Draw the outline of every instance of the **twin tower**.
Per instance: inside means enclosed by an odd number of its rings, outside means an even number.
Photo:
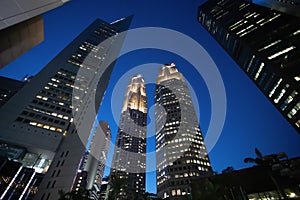
[[[0,149],[5,150],[5,167],[8,181],[0,186],[1,200],[13,195],[19,199],[24,199],[24,196],[39,200],[55,200],[60,198],[58,191],[70,191],[77,193],[84,179],[93,180],[94,190],[95,194],[99,193],[100,183],[103,173],[103,166],[98,165],[97,178],[92,178],[96,175],[88,170],[82,172],[82,169],[96,168],[98,163],[85,154],[90,134],[96,120],[96,115],[109,82],[111,73],[121,48],[132,18],[130,16],[111,23],[98,19],[91,24],[57,55],[39,72],[10,98],[0,109]],[[190,193],[189,186],[191,180],[212,170],[188,88],[182,75],[173,64],[160,67],[155,94],[156,152],[157,188],[159,197],[163,198],[178,199]],[[147,100],[144,80],[141,75],[132,78],[127,89],[121,116],[112,167],[112,172],[122,179],[126,179],[126,187],[122,188],[121,193],[126,199],[132,199],[129,195],[142,195],[145,191],[146,155]],[[101,124],[107,128],[102,129],[103,134],[96,137],[95,141],[102,141],[92,145],[98,155],[107,152],[107,148],[94,148],[99,146],[103,147],[108,135],[108,125]]]
[[[189,195],[190,191],[189,186],[192,180],[211,171],[210,163],[202,135],[194,108],[189,90],[183,76],[177,69],[174,63],[164,65],[160,69],[156,80],[155,101],[155,121],[156,143],[156,149],[157,193],[159,198],[182,199],[182,196]],[[146,156],[150,152],[146,152],[147,107],[146,85],[143,78],[140,74],[131,78],[126,91],[121,115],[112,164],[112,173],[122,179],[126,180],[125,187],[121,189],[120,195],[128,199],[135,198],[130,195],[137,195],[145,193]]]

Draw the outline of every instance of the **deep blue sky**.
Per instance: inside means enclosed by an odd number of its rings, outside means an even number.
[[[18,79],[22,79],[26,74],[34,75],[85,28],[97,18],[110,22],[134,14],[131,28],[144,27],[162,27],[172,29],[188,35],[204,47],[216,64],[222,76],[226,90],[227,100],[227,110],[225,124],[221,135],[215,147],[208,153],[214,170],[220,172],[229,165],[237,169],[251,166],[242,162],[245,157],[254,156],[254,147],[259,148],[264,155],[284,151],[291,157],[300,156],[300,136],[285,120],[281,115],[248,78],[243,72],[197,21],[197,9],[204,1],[178,1],[171,0],[157,1],[135,0],[111,0],[106,2],[97,0],[73,0],[59,8],[42,15],[45,22],[45,41],[34,48],[9,65],[0,70],[0,75]],[[148,63],[167,63],[174,61],[187,80],[191,83],[200,105],[200,126],[204,136],[210,123],[211,109],[209,94],[204,82],[187,61],[169,52],[157,50],[140,50],[128,54],[121,57],[114,69],[111,80],[102,104],[99,118],[109,122],[114,140],[116,135],[118,119],[115,123],[110,110],[111,93],[120,77],[133,67]],[[146,190],[150,192],[156,192],[154,172],[147,175],[147,183]],[[147,89],[149,105],[153,104],[154,85],[149,85]],[[150,137],[146,146],[150,152],[154,150],[154,137]],[[119,98],[123,99],[122,93]]]

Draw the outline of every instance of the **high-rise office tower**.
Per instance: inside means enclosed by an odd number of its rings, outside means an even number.
[[[160,68],[156,82],[155,104],[156,146],[156,158],[157,180],[157,193],[160,198],[178,199],[183,199],[183,196],[190,194],[190,183],[192,179],[211,173],[211,167],[207,152],[192,101],[187,85],[182,74],[177,69],[174,63],[164,65]]]
[[[300,18],[299,18],[246,1],[242,0],[231,1],[227,0],[210,0],[199,7],[198,20],[204,27],[228,53],[248,76],[297,131],[300,132],[300,72]]]
[[[100,121],[99,125],[96,129],[93,135],[88,151],[84,155],[81,162],[72,190],[76,192],[81,189],[86,189],[91,191],[91,199],[98,199],[98,192],[100,192],[101,184],[104,173],[105,164],[111,140],[111,136],[110,129],[108,123],[104,121]]]
[[[25,85],[25,82],[12,79],[5,77],[0,76],[0,109],[2,105],[3,105],[15,94]]]
[[[144,80],[140,74],[131,78],[126,91],[124,101],[120,118],[118,132],[116,140],[116,145],[112,162],[112,167],[111,174],[114,173],[121,179],[127,179],[126,184],[122,189],[120,195],[128,199],[132,199],[132,195],[142,195],[145,191],[145,182],[146,160],[146,136],[147,114],[147,99]]]
[[[0,44],[1,42],[0,51],[0,69],[32,48],[40,43],[44,40],[44,22],[41,14],[63,5],[65,3],[70,0],[55,0],[41,1],[21,0],[23,1],[15,0],[9,1],[0,1]]]
[[[294,15],[295,16],[300,17],[300,11],[299,13],[300,7],[300,1],[298,0],[247,0],[250,2],[263,6],[267,7],[271,9],[286,13],[290,15]]]
[[[29,153],[26,160],[34,161],[34,165],[38,164],[47,172],[41,183],[35,199],[58,199],[58,190],[70,191],[73,185],[82,156],[95,120],[92,114],[92,119],[88,115],[93,112],[96,115],[105,91],[108,84],[115,61],[111,62],[112,58],[117,58],[120,49],[125,35],[117,33],[127,30],[130,24],[132,16],[112,23],[108,23],[98,19],[96,20],[65,48],[21,89],[4,105],[0,108],[0,126],[1,130],[0,140],[9,144],[13,144],[25,148]],[[95,99],[95,105],[92,103]]]

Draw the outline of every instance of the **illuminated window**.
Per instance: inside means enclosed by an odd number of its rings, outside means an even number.
[[[281,77],[273,88],[271,92],[269,93],[269,97],[273,97],[271,96],[273,95],[275,91],[278,87],[282,81],[283,80]]]
[[[287,88],[289,87],[289,84],[286,84],[283,88],[279,94],[275,100],[274,98],[274,102],[276,103],[280,102],[279,101],[285,93]]]
[[[292,47],[289,47],[274,54],[268,57],[269,61],[270,60],[277,57],[290,51],[296,48],[295,46],[290,46]]]
[[[263,64],[262,62],[256,74],[254,79],[255,79],[256,81],[259,76],[264,66],[264,62]]]
[[[299,120],[294,124],[298,127],[300,127],[300,120]]]
[[[48,129],[51,127],[48,125],[44,125],[43,128]]]
[[[37,122],[31,122],[28,124],[35,126],[37,125]]]
[[[176,194],[176,190],[172,190],[172,196],[175,196]]]
[[[288,117],[291,118],[297,113],[300,108],[300,102],[298,102],[292,110],[288,113]]]
[[[258,50],[259,52],[269,48],[281,42],[281,40],[276,40],[278,41],[273,42],[270,44]]]
[[[300,30],[298,30],[293,33],[292,34],[292,35],[296,35],[300,33]]]
[[[294,90],[291,95],[288,96],[288,97],[284,102],[281,107],[282,110],[286,110],[285,109],[289,103],[291,103],[296,95],[298,94],[298,92]]]
[[[57,128],[56,131],[58,132],[62,132],[62,129],[61,128]]]
[[[300,79],[300,75],[293,78],[296,79],[294,80],[299,81]]]

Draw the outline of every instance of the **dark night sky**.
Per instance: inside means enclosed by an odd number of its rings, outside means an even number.
[[[0,75],[18,79],[22,79],[26,74],[34,75],[96,18],[111,22],[123,17],[134,15],[131,28],[146,27],[160,27],[172,29],[183,33],[197,41],[207,51],[218,67],[224,83],[227,97],[227,109],[224,127],[217,143],[209,153],[210,159],[214,170],[220,172],[228,166],[232,166],[236,169],[252,166],[243,162],[244,157],[255,156],[253,148],[258,147],[264,155],[284,151],[290,157],[300,156],[300,136],[286,121],[243,72],[197,21],[197,7],[206,1],[191,0],[187,1],[171,0],[160,1],[132,0],[111,0],[106,2],[97,0],[74,0],[61,7],[43,15],[45,26],[45,41],[34,48],[9,65],[0,70]],[[189,82],[196,94],[200,109],[200,127],[205,137],[209,125],[211,114],[211,103],[208,90],[202,78],[185,59],[167,51],[153,50],[140,50],[128,53],[119,59],[114,69],[109,86],[100,109],[99,119],[107,120],[110,124],[113,137],[115,140],[117,129],[118,119],[114,120],[111,113],[111,95],[116,86],[116,82],[128,71],[134,67],[149,63],[166,63],[175,62],[178,68]],[[147,185],[146,190],[150,192],[156,192],[155,184],[155,172],[150,172],[147,177]],[[149,128],[147,133],[153,136],[148,138],[147,149],[152,152],[155,148],[153,129]],[[147,85],[148,103],[151,107],[154,100],[154,84]],[[121,111],[121,105],[117,104],[116,110]],[[123,94],[120,94],[120,101],[123,101]]]

